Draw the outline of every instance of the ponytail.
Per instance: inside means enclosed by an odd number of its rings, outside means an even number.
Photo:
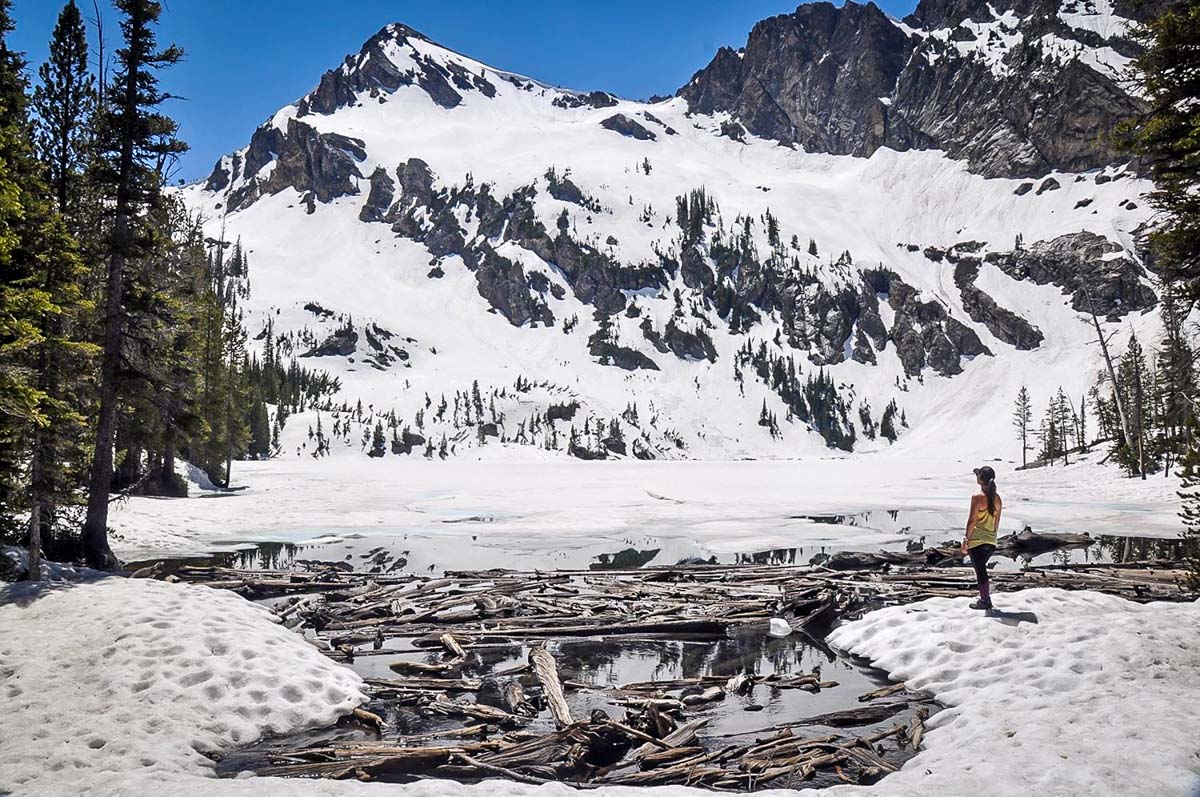
[[[982,486],[982,491],[987,500],[987,514],[995,516],[995,501],[997,493],[997,487],[994,479],[988,479]]]

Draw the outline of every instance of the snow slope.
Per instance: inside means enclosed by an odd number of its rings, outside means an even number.
[[[874,790],[887,795],[967,794],[1006,795],[1194,795],[1200,792],[1200,651],[1197,641],[1200,603],[1139,605],[1106,595],[1045,589],[1002,595],[996,601],[1004,616],[990,618],[968,608],[965,600],[938,599],[877,611],[834,632],[829,641],[833,646],[866,658],[912,688],[932,691],[949,708],[932,717],[923,752]],[[1036,622],[1016,618],[1030,614]]]
[[[746,333],[734,334],[711,306],[688,316],[694,324],[710,325],[717,359],[696,361],[654,351],[638,327],[648,317],[660,331],[676,310],[677,294],[688,303],[695,294],[677,273],[663,289],[625,293],[642,311],[640,317],[613,316],[621,343],[649,354],[662,369],[629,371],[599,364],[588,350],[588,338],[599,327],[591,306],[580,301],[559,269],[513,241],[493,240],[495,251],[548,280],[556,326],[513,326],[480,295],[474,274],[460,256],[433,257],[427,246],[360,217],[376,168],[390,174],[414,157],[429,164],[436,190],[489,184],[497,198],[532,184],[536,219],[552,232],[566,210],[572,235],[625,264],[652,264],[677,245],[675,199],[701,186],[717,201],[725,230],[747,217],[758,252],[770,251],[763,219],[768,211],[778,219],[782,240],[801,242],[789,255],[829,286],[852,278],[860,268],[885,267],[975,331],[995,356],[976,356],[953,378],[926,369],[918,379],[906,377],[892,343],[879,352],[876,366],[849,361],[827,367],[854,412],[865,401],[875,418],[894,399],[910,424],[897,445],[917,452],[949,444],[974,457],[1012,448],[1009,407],[1019,386],[1029,386],[1038,414],[1060,385],[1076,398],[1093,384],[1100,364],[1090,328],[1058,287],[1018,282],[985,262],[978,279],[994,299],[1040,328],[1047,338],[1035,351],[1018,351],[966,316],[950,262],[929,260],[921,250],[972,240],[983,244],[978,256],[1011,250],[1018,235],[1028,244],[1086,230],[1128,249],[1148,212],[1138,198],[1149,186],[1120,169],[1082,175],[1055,174],[1059,189],[1015,194],[1023,180],[985,179],[939,152],[878,150],[870,159],[807,153],[749,136],[743,143],[720,133],[728,117],[692,114],[682,98],[651,104],[613,98],[611,107],[563,107],[579,95],[511,75],[411,35],[381,48],[396,69],[453,68],[491,82],[495,96],[466,89],[456,107],[443,107],[420,84],[365,90],[331,113],[302,112],[311,97],[275,113],[259,133],[283,136],[292,122],[361,141],[364,154],[351,181],[357,192],[319,203],[289,187],[228,212],[238,191],[263,191],[281,167],[274,159],[248,175],[249,148],[221,161],[231,180],[183,188],[187,203],[208,218],[210,233],[246,244],[253,288],[246,320],[253,333],[272,321],[277,334],[302,333],[320,341],[348,316],[360,327],[373,322],[408,341],[409,365],[376,371],[359,356],[305,360],[342,378],[342,401],[364,403],[367,419],[354,421],[333,452],[359,453],[375,419],[389,411],[413,429],[428,394],[433,401],[479,382],[484,392],[508,388],[498,405],[504,437],[551,403],[579,400],[583,413],[558,427],[617,418],[633,402],[639,406],[641,425],[620,422],[629,439],[644,431],[658,457],[724,458],[805,456],[826,453],[825,442],[800,422],[788,423],[779,397],[748,373],[742,386],[735,381],[735,352],[748,340],[766,340],[775,354],[796,354],[804,375],[818,372],[801,351],[772,342],[783,320],[773,312]],[[545,174],[552,168],[573,180],[599,210],[550,197]],[[281,442],[284,452],[311,454],[314,416],[293,419]],[[434,440],[446,434],[457,454],[476,444],[473,430],[429,421],[420,431]],[[1153,337],[1157,321],[1150,312],[1112,324],[1118,349],[1130,332]],[[600,125],[620,113],[655,135],[640,141]],[[776,439],[757,422],[764,403],[781,420],[782,434]],[[548,386],[520,396],[511,390],[519,376]],[[866,441],[859,429],[858,452],[887,447],[886,440]],[[312,301],[337,314],[325,320],[303,307]],[[339,70],[345,76],[365,67],[360,55]],[[854,263],[834,264],[847,251]],[[444,277],[427,276],[435,263]]]
[[[109,578],[98,581],[51,586],[13,585],[0,590],[0,689],[5,726],[0,738],[0,793],[31,794],[127,793],[127,779],[137,776],[156,783],[182,775],[211,776],[212,762],[206,755],[274,733],[330,723],[365,700],[358,675],[332,662],[297,635],[277,625],[268,610],[231,593],[156,581]]]

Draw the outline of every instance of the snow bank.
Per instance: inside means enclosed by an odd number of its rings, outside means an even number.
[[[228,592],[147,580],[107,579],[95,582],[38,588],[25,583],[0,590],[0,680],[4,721],[0,742],[0,792],[65,794],[109,784],[113,793],[127,792],[130,779],[161,783],[166,776],[210,775],[212,762],[204,754],[253,741],[265,733],[293,731],[305,726],[328,724],[363,701],[360,677],[326,658],[299,636],[275,624],[269,611]]]
[[[932,717],[923,751],[877,790],[888,795],[968,794],[991,795],[1200,795],[1200,603],[1140,605],[1097,593],[1042,589],[998,596],[1003,615],[990,617],[970,610],[965,599],[938,599],[874,612],[837,630],[828,640],[834,647],[865,657],[911,687],[931,691],[949,708]],[[1023,613],[1036,615],[1036,624],[1012,616]]]

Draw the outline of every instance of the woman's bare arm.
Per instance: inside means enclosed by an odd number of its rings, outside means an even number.
[[[962,545],[962,549],[965,555],[971,535],[973,532],[977,516],[979,500],[981,496],[977,495],[972,497],[966,527],[965,536]]]

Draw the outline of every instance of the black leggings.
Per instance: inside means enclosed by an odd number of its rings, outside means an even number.
[[[974,547],[968,549],[968,554],[976,574],[978,583],[981,588],[985,586],[989,585],[989,577],[987,569],[987,562],[994,553],[997,548],[991,544],[985,544]]]

